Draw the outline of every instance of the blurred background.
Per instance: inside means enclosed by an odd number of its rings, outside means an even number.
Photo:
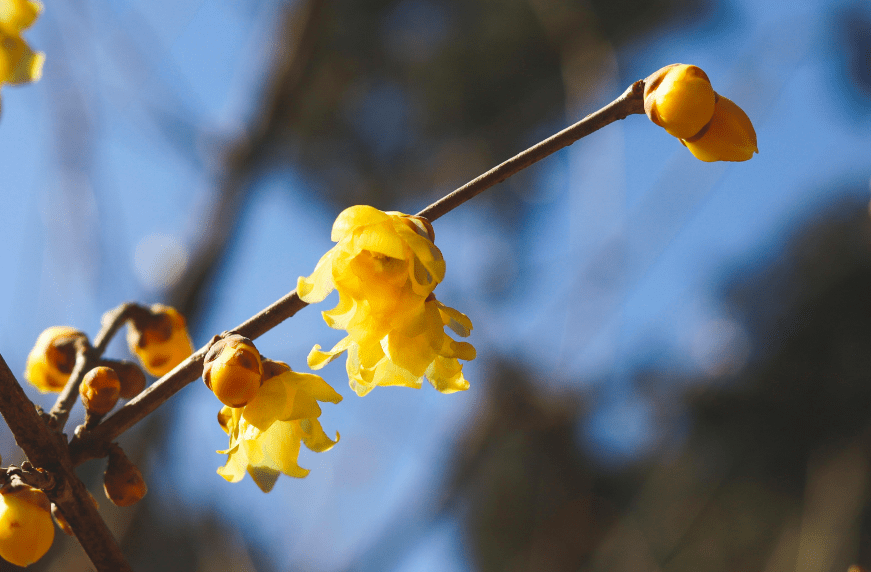
[[[187,315],[197,348],[289,292],[330,246],[330,225],[339,211],[356,203],[412,213],[507,158],[614,99],[631,83],[672,62],[692,63],[705,69],[717,91],[739,103],[755,124],[761,153],[745,164],[703,163],[643,116],[632,116],[567,148],[440,219],[433,226],[449,270],[438,299],[470,315],[478,358],[464,367],[471,390],[444,396],[431,389],[381,388],[360,399],[349,388],[341,359],[320,372],[346,399],[325,407],[320,421],[342,441],[327,454],[301,453],[300,464],[312,471],[303,481],[284,477],[267,496],[249,479],[231,485],[216,474],[227,439],[214,418],[221,405],[201,383],[193,383],[119,441],[145,474],[151,492],[134,508],[116,509],[101,493],[102,461],[80,468],[135,571],[765,571],[845,571],[852,563],[871,568],[871,222],[867,213],[871,175],[871,4],[866,0],[297,0],[80,0],[51,3],[25,38],[47,57],[42,81],[4,89],[0,133],[0,226],[8,238],[0,252],[0,352],[18,375],[38,334],[49,325],[72,325],[94,336],[103,312],[127,300],[170,303]],[[305,372],[305,356],[315,343],[329,347],[344,335],[325,326],[318,312],[335,306],[336,297],[307,309],[256,341],[261,353]],[[91,569],[78,543],[61,535],[35,570],[77,572]],[[6,427],[0,433],[0,452],[6,464],[22,460]],[[31,398],[48,409],[55,399],[26,387]],[[129,357],[121,335],[106,355]]]

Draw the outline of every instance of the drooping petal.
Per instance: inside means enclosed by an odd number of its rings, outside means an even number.
[[[240,448],[238,445],[226,451],[218,451],[219,454],[228,453],[228,458],[225,465],[217,469],[218,474],[230,482],[239,482],[244,476],[247,469],[247,459],[244,453],[240,452]]]
[[[320,369],[330,362],[335,359],[350,347],[353,342],[349,335],[337,343],[330,351],[326,352],[320,351],[321,345],[315,345],[307,357],[307,363],[311,369],[316,370]]]
[[[309,449],[314,452],[325,452],[331,449],[334,445],[338,443],[340,436],[337,431],[335,440],[331,440],[324,431],[320,423],[317,419],[306,419],[300,421],[300,427],[304,433],[302,440],[303,444]]]
[[[458,335],[462,337],[468,337],[473,327],[471,320],[464,314],[452,308],[447,306],[436,300],[437,307],[442,316],[443,323]]]
[[[332,272],[334,260],[336,255],[334,251],[330,250],[320,259],[311,275],[307,278],[299,277],[297,283],[297,293],[301,300],[310,304],[322,301],[332,292],[335,287]]]
[[[243,408],[243,416],[247,422],[261,431],[267,431],[272,423],[289,415],[293,407],[293,401],[279,375],[271,378],[264,382],[253,399]]]
[[[319,376],[312,374],[293,372],[287,372],[289,375],[284,380],[286,383],[311,396],[318,401],[325,402],[338,403],[342,400],[342,396],[337,392],[325,381]]]

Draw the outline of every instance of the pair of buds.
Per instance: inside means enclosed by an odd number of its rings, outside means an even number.
[[[683,64],[672,64],[661,69],[645,79],[644,104],[645,112],[652,121],[680,140],[701,161],[746,161],[758,152],[756,133],[746,113],[732,101],[716,93],[704,71],[695,66]]]

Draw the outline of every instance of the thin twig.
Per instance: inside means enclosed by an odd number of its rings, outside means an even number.
[[[594,113],[587,116],[573,125],[531,147],[476,178],[421,211],[417,215],[433,221],[489,188],[501,182],[538,161],[617,120],[622,120],[630,115],[644,113],[643,103],[644,81],[640,80],[632,84],[620,97]]]
[[[70,524],[83,548],[99,572],[132,572],[107,526],[99,514],[85,486],[77,477],[68,454],[67,444],[63,436],[54,431],[45,423],[34,405],[28,398],[0,354],[0,410],[16,441],[33,465],[50,473],[54,477],[55,486],[44,491],[55,504]]]
[[[58,432],[62,432],[71,411],[79,395],[79,387],[86,373],[98,364],[99,359],[118,330],[134,312],[144,310],[137,304],[127,302],[105,313],[101,319],[102,328],[95,338],[92,346],[85,341],[77,347],[76,363],[68,381],[49,414],[51,424]]]
[[[486,190],[536,162],[609,124],[633,114],[643,113],[643,79],[634,83],[617,99],[573,125],[524,151],[449,194],[420,212],[418,215],[433,221]],[[107,446],[125,431],[144,418],[181,389],[201,376],[203,360],[209,345],[200,349],[170,372],[93,429],[74,437],[70,444],[70,453],[75,467],[88,459],[104,457],[107,453]],[[240,334],[253,340],[292,316],[306,305],[294,290],[235,329]]]

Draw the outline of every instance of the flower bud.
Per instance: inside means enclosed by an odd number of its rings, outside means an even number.
[[[124,399],[131,399],[143,391],[146,385],[146,378],[144,373],[140,367],[131,361],[123,360],[119,361],[111,360],[103,360],[100,365],[112,368],[118,376],[120,383],[120,397]]]
[[[696,136],[681,141],[689,149],[696,158],[706,162],[721,161],[745,161],[750,159],[754,153],[758,153],[756,134],[752,124],[745,112],[731,100],[717,94],[715,111],[711,120],[706,127]]]
[[[129,460],[124,452],[116,445],[110,451],[107,468],[104,474],[104,488],[106,496],[117,506],[124,507],[134,504],[143,498],[147,492],[147,486],[139,469]]]
[[[173,308],[159,304],[151,306],[150,312],[132,318],[129,325],[127,339],[130,351],[136,355],[147,372],[156,377],[163,376],[192,354],[194,350],[186,329],[186,322],[179,312]]]
[[[696,66],[683,64],[672,64],[661,69],[645,80],[644,103],[645,112],[654,123],[662,127],[671,135],[684,139],[696,135],[710,120],[714,112],[715,104],[715,95],[709,79],[705,72]]]
[[[99,366],[90,370],[84,377],[79,389],[82,403],[89,414],[104,415],[114,407],[118,400],[120,392],[120,381],[118,376],[112,368]]]
[[[87,340],[85,334],[74,328],[65,326],[54,326],[48,328],[39,335],[35,345],[28,356],[24,375],[27,380],[42,392],[60,392],[68,381],[75,364],[77,350],[76,345],[79,340]]]
[[[225,405],[236,408],[245,406],[256,394],[262,383],[263,369],[259,353],[251,340],[237,334],[230,334],[214,343],[206,354],[204,361],[203,381]]]
[[[5,486],[0,492],[0,557],[18,566],[25,567],[39,560],[49,549],[53,541],[55,531],[50,514],[50,503],[45,493],[40,490],[19,482],[18,484]]]

